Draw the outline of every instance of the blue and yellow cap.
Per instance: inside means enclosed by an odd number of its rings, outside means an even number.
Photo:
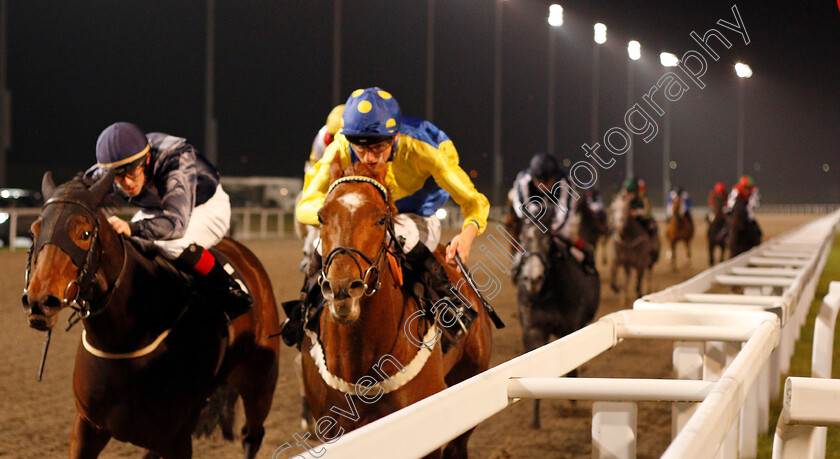
[[[347,100],[343,114],[343,123],[342,132],[351,142],[359,144],[377,143],[385,138],[395,137],[399,133],[401,125],[401,113],[398,103],[391,94],[377,87],[355,90]]]
[[[146,137],[142,130],[134,124],[126,122],[117,122],[107,127],[99,136],[96,146],[96,158],[99,167],[107,169],[120,167],[142,159],[150,150],[150,146]]]

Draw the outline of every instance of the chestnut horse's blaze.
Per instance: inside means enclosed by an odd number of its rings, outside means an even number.
[[[420,309],[414,298],[403,291],[395,258],[400,258],[394,239],[392,218],[395,212],[392,199],[384,185],[387,163],[381,162],[374,168],[357,162],[348,170],[352,175],[344,178],[339,164],[334,161],[331,171],[331,186],[319,215],[324,261],[320,284],[329,309],[318,318],[318,334],[307,330],[302,346],[304,386],[315,420],[327,415],[336,421],[328,432],[318,432],[326,440],[366,424],[488,369],[491,349],[491,320],[475,292],[467,292],[467,298],[479,314],[461,343],[444,354],[436,343],[436,327],[419,317]],[[442,454],[447,457],[467,457],[468,431],[448,444]],[[457,281],[460,275],[456,270],[444,265],[450,277]],[[336,416],[336,409],[347,412],[349,416]],[[442,260],[443,248],[439,247],[435,255]]]
[[[83,322],[82,344],[77,351],[73,380],[77,414],[70,442],[70,457],[96,457],[111,438],[133,443],[165,457],[190,457],[192,449],[191,436],[207,398],[227,379],[242,397],[246,418],[242,441],[246,457],[255,457],[264,433],[263,422],[269,411],[278,373],[279,342],[268,337],[279,330],[279,320],[270,282],[261,264],[249,250],[227,238],[215,247],[238,268],[255,299],[254,310],[236,319],[228,335],[221,312],[204,293],[192,291],[187,278],[160,257],[149,259],[113,230],[99,207],[112,188],[112,172],[90,187],[79,177],[57,188],[48,172],[41,188],[46,201],[39,219],[32,226],[35,240],[27,267],[23,305],[31,328],[51,331],[62,308],[73,308]]]

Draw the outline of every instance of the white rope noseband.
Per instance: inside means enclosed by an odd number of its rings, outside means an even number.
[[[91,354],[97,357],[108,359],[127,359],[143,357],[155,351],[157,348],[170,333],[171,329],[167,329],[162,333],[150,344],[141,349],[127,353],[111,353],[100,350],[91,345],[86,338],[86,330],[83,329],[81,338],[84,348]]]
[[[310,352],[321,377],[328,386],[343,393],[354,395],[358,395],[357,388],[364,394],[378,393],[381,387],[385,394],[395,391],[410,382],[422,369],[426,361],[433,351],[434,345],[420,347],[416,355],[406,367],[404,372],[399,372],[385,380],[370,386],[359,385],[351,383],[329,372],[326,365],[324,352],[317,335],[310,330],[304,329],[312,344]],[[423,338],[423,343],[432,341],[438,331],[433,323]]]

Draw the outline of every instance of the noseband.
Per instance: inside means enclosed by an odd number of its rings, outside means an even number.
[[[392,242],[396,240],[393,227],[393,220],[390,206],[388,206],[386,226],[387,233],[390,237],[390,242],[387,237],[382,243],[379,250],[373,259],[356,248],[343,246],[338,246],[334,248],[325,256],[322,270],[318,280],[319,286],[326,280],[328,271],[335,258],[340,255],[345,255],[351,258],[357,266],[359,274],[364,284],[365,296],[372,296],[379,289],[381,282],[379,278],[382,262]],[[329,187],[327,195],[334,190],[337,185],[348,182],[359,182],[368,183],[376,187],[386,204],[388,204],[388,191],[383,185],[371,178],[362,176],[347,176],[337,180]],[[360,259],[369,264],[367,269],[363,270]]]
[[[33,254],[36,263],[38,255],[46,244],[53,244],[67,254],[78,269],[77,278],[69,282],[64,290],[62,302],[76,312],[80,318],[85,319],[92,315],[96,315],[104,310],[104,306],[98,310],[92,312],[90,303],[91,285],[100,264],[99,237],[99,223],[95,207],[80,199],[64,198],[49,198],[42,208],[42,215],[48,206],[54,205],[58,206],[58,215],[45,223],[37,239],[29,249],[25,274],[24,296],[28,291]],[[66,227],[69,223],[71,217],[79,213],[70,209],[81,207],[93,220],[93,230],[90,235],[91,241],[89,248],[85,251],[76,245],[70,237]],[[123,248],[123,262],[117,281],[108,294],[108,299],[116,289],[122,277],[122,273],[125,267],[127,255],[124,241],[120,238]],[[75,284],[75,293],[68,299],[68,294]],[[103,304],[107,306],[108,300]]]

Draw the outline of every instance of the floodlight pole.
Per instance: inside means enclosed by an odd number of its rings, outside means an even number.
[[[496,0],[494,46],[494,92],[493,131],[493,203],[500,206],[503,202],[502,198],[503,164],[501,152],[501,114],[502,106],[501,102],[502,86],[502,18],[502,8],[504,0]]]
[[[434,60],[435,56],[434,49],[434,20],[435,0],[427,0],[427,36],[426,49],[427,53],[426,62],[426,119],[433,122],[434,100]]]
[[[341,103],[341,19],[341,13],[342,7],[341,0],[334,0],[333,23],[333,56],[332,105],[335,106]]]
[[[214,115],[214,70],[215,62],[214,58],[215,50],[215,0],[207,0],[206,21],[207,22],[206,29],[205,50],[206,54],[205,65],[205,123],[204,156],[213,164],[218,167],[217,134],[217,121]]]
[[[7,165],[7,154],[8,150],[11,146],[11,92],[7,90],[6,83],[6,58],[7,38],[6,34],[7,0],[0,0],[0,187],[6,187]]]

